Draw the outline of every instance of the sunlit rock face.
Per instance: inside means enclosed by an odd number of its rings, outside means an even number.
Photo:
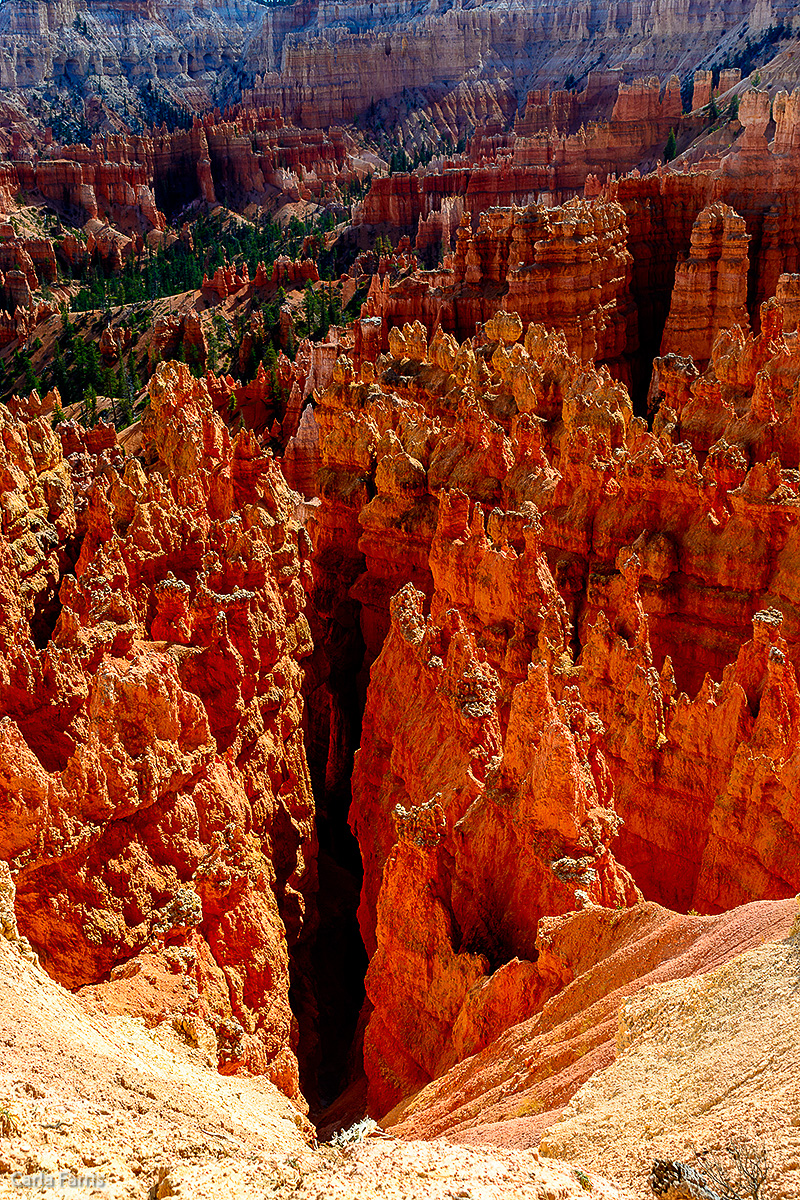
[[[109,425],[88,432],[63,424],[61,439],[44,420],[3,419],[3,621],[0,645],[3,703],[0,794],[3,813],[0,852],[16,874],[18,923],[56,979],[74,987],[112,977],[143,950],[159,954],[186,980],[184,1010],[210,1032],[220,1069],[265,1071],[299,1104],[296,1021],[288,1001],[290,954],[301,943],[313,910],[315,883],[313,808],[303,743],[302,660],[312,649],[305,610],[308,538],[293,519],[294,499],[269,451],[248,431],[232,438],[213,408],[206,386],[178,364],[167,364],[152,378],[142,460],[124,457]]]

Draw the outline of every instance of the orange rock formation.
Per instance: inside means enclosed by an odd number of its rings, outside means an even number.
[[[420,272],[375,280],[361,315],[381,319],[383,330],[418,315],[431,333],[439,326],[462,337],[473,332],[478,322],[488,321],[498,308],[518,314],[524,323],[537,321],[564,332],[570,349],[586,360],[611,362],[624,375],[623,355],[636,349],[635,315],[630,296],[631,259],[626,248],[627,228],[623,211],[618,205],[574,199],[557,208],[494,209],[481,215],[475,234],[466,214],[459,225],[451,268],[432,273]]]
[[[705,208],[693,224],[689,257],[677,265],[671,305],[661,344],[662,354],[678,350],[704,366],[708,363],[717,333],[737,325],[748,325],[746,306],[748,259],[745,220],[727,205],[717,203]]]
[[[615,1009],[641,982],[692,973],[782,925],[800,881],[800,589],[800,485],[797,172],[800,94],[743,93],[737,145],[690,170],[612,175],[652,154],[681,114],[677,80],[624,83],[609,71],[579,94],[535,88],[510,134],[499,128],[508,95],[469,85],[461,99],[491,114],[466,151],[423,170],[376,179],[357,215],[355,239],[391,226],[397,253],[364,252],[341,287],[348,300],[373,275],[359,321],[242,382],[163,364],[152,381],[139,458],[125,455],[111,427],[52,426],[41,416],[58,398],[15,400],[1,422],[0,857],[14,871],[18,926],[56,978],[109,1006],[140,1003],[154,1022],[168,1015],[212,1048],[220,1070],[265,1072],[299,1104],[299,1024],[314,1025],[309,946],[317,918],[312,759],[321,828],[345,812],[354,743],[351,820],[365,868],[358,919],[369,958],[362,1028],[370,1110],[414,1131],[471,1133],[478,1102],[529,1138],[542,1131],[590,1073],[609,1062]],[[369,173],[362,146],[345,130],[299,132],[269,108],[209,114],[189,130],[69,147],[2,172],[0,187],[33,189],[86,223],[87,241],[62,244],[67,260],[120,262],[142,242],[168,238],[166,216],[188,205],[322,199]],[[0,321],[0,343],[34,326],[33,291],[56,276],[51,246],[0,228],[0,288],[11,314]],[[271,270],[224,265],[204,280],[202,305],[317,280],[307,245],[298,262],[280,259]],[[199,313],[187,307],[156,326],[153,357],[183,353],[203,369],[208,349]],[[270,68],[252,92],[280,96],[305,118],[313,63],[287,92]],[[255,310],[243,332],[237,368],[244,379],[265,325]],[[157,1002],[136,1001],[139,968],[158,979]],[[124,340],[107,330],[99,344],[105,363],[117,362]],[[324,101],[342,115],[357,105],[345,89]],[[329,899],[321,917],[332,929],[345,907]],[[719,913],[758,900],[777,905],[728,917]],[[346,66],[362,43],[334,38]],[[712,80],[696,79],[695,100],[707,104]],[[660,905],[702,911],[704,918],[667,915]],[[381,86],[393,87],[402,73],[393,61]]]
[[[636,888],[608,852],[617,827],[610,776],[598,746],[599,725],[595,726],[575,693],[557,705],[549,691],[546,666],[530,666],[527,679],[515,685],[521,654],[507,679],[496,670],[455,605],[471,598],[450,595],[443,582],[432,603],[438,619],[424,620],[422,594],[406,587],[392,602],[393,628],[373,669],[362,742],[354,777],[354,829],[364,849],[365,871],[360,914],[365,943],[373,953],[365,985],[373,1008],[366,1031],[364,1058],[372,1110],[381,1113],[473,1050],[471,1031],[491,1020],[497,1033],[529,1012],[536,927],[540,914],[571,910],[587,902],[625,905],[636,899]],[[474,558],[475,574],[462,581],[473,593],[480,625],[494,627],[524,597],[519,619],[536,639],[536,625],[549,607],[550,628],[537,634],[555,656],[562,651],[565,628],[557,629],[560,604],[533,526],[514,515],[495,514],[494,539],[481,538],[480,509],[471,522],[464,494],[443,493],[437,542],[462,569],[465,553]],[[506,537],[519,541],[516,553]]]
[[[162,955],[184,979],[185,1011],[212,1033],[221,1069],[264,1071],[298,1103],[297,1024],[288,1003],[290,955],[298,952],[313,912],[314,872],[312,807],[303,741],[300,660],[312,650],[305,612],[306,535],[292,520],[292,498],[271,455],[251,432],[232,439],[213,410],[206,387],[176,364],[160,367],[151,384],[151,405],[144,426],[145,465],[120,453],[111,428],[82,436],[63,425],[64,448],[45,420],[3,419],[2,652],[3,714],[0,757],[1,855],[16,872],[18,921],[54,975],[71,986],[96,982],[146,948]]]
[[[319,509],[313,519],[315,597],[334,621],[356,600],[371,670],[361,750],[355,766],[353,819],[366,869],[359,917],[371,958],[366,987],[374,1008],[366,1030],[365,1057],[374,1112],[389,1106],[447,1068],[465,1030],[523,1020],[538,917],[600,898],[625,905],[633,895],[626,868],[648,898],[713,913],[753,899],[790,896],[800,877],[800,832],[791,803],[800,752],[799,638],[792,589],[792,512],[797,503],[794,474],[756,448],[755,429],[776,436],[795,337],[783,337],[783,312],[774,303],[763,311],[761,335],[721,332],[711,355],[717,379],[753,393],[748,424],[736,423],[732,392],[673,357],[662,360],[663,394],[653,433],[633,414],[625,387],[571,357],[563,338],[503,313],[485,325],[484,345],[463,344],[440,332],[429,342],[421,323],[389,331],[389,355],[355,369],[342,358],[315,414],[320,433]],[[711,450],[700,430],[728,405],[732,422]],[[692,418],[699,449],[681,442],[681,421]]]

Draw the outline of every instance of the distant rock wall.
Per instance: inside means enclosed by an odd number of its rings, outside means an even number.
[[[785,0],[767,6],[752,0],[734,0],[720,13],[703,0],[665,6],[655,0],[634,7],[594,8],[583,0],[558,5],[549,0],[494,0],[472,9],[457,4],[443,10],[432,0],[420,8],[409,4],[375,5],[304,0],[269,7],[241,0],[226,6],[224,23],[204,9],[171,10],[156,0],[132,0],[113,12],[93,3],[78,6],[70,2],[28,4],[15,0],[6,5],[0,39],[0,88],[19,90],[53,84],[83,89],[96,98],[98,80],[125,104],[141,105],[140,87],[150,82],[174,101],[200,110],[214,106],[223,87],[234,99],[280,106],[294,124],[323,127],[356,118],[378,102],[401,102],[403,96],[422,92],[438,128],[457,135],[489,116],[513,119],[518,104],[531,89],[562,88],[569,75],[584,80],[587,61],[602,62],[605,72],[617,69],[624,75],[686,73],[730,31],[758,31],[781,19],[788,7]],[[529,126],[539,123],[532,107]]]

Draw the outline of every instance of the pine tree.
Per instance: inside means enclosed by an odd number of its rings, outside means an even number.
[[[28,395],[35,390],[39,392],[42,390],[40,381],[36,374],[31,361],[30,356],[26,354],[22,358],[22,366],[24,373],[24,387]]]
[[[666,162],[670,162],[676,157],[677,149],[677,141],[674,129],[670,129],[664,153],[664,158]]]

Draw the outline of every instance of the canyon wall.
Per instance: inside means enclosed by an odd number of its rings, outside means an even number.
[[[319,127],[352,120],[385,101],[401,106],[414,137],[421,131],[412,110],[425,106],[440,136],[446,130],[453,140],[488,117],[511,120],[530,89],[561,88],[568,76],[582,82],[600,65],[630,82],[635,75],[686,75],[727,36],[733,42],[739,32],[759,33],[785,17],[788,3],[757,4],[752,0],[733,0],[721,13],[700,0],[667,11],[653,0],[636,8],[593,9],[580,0],[561,5],[541,0],[532,5],[516,0],[493,0],[471,9],[458,4],[443,9],[432,0],[420,7],[404,2],[378,8],[361,2],[341,4],[305,0],[267,6],[240,0],[225,8],[223,21],[213,10],[166,7],[157,0],[129,4],[117,12],[94,0],[26,4],[16,0],[5,7],[0,37],[0,87],[11,91],[46,90],[50,99],[72,90],[119,119],[132,112],[143,112],[155,96],[197,112],[229,99],[279,106],[293,123]]]
[[[500,312],[486,325],[482,344],[461,344],[439,330],[430,343],[422,324],[389,330],[389,355],[354,366],[342,357],[315,413],[320,435],[319,507],[311,522],[315,581],[331,614],[356,601],[371,669],[351,820],[361,843],[365,872],[359,920],[371,960],[366,989],[374,1007],[366,1032],[365,1057],[374,1112],[389,1107],[480,1045],[479,1029],[499,1030],[528,1016],[537,920],[586,903],[628,904],[632,877],[647,896],[675,908],[718,912],[753,899],[793,896],[800,869],[800,833],[792,799],[800,766],[800,638],[794,591],[797,449],[791,440],[797,334],[783,335],[783,311],[774,301],[763,310],[759,336],[735,328],[716,337],[709,376],[671,355],[658,364],[660,391],[653,432],[634,414],[625,387],[570,354],[564,337]]]
[[[769,14],[747,2],[726,8],[721,26],[705,4],[693,1],[677,14],[649,6],[639,9],[592,10],[578,3],[560,7],[543,1],[534,5],[488,3],[470,10],[458,6],[442,11],[431,5],[412,16],[354,6],[336,6],[337,25],[326,27],[321,6],[314,25],[285,37],[280,66],[263,73],[257,64],[247,66],[260,73],[253,96],[259,102],[279,104],[296,122],[325,124],[352,119],[373,104],[407,91],[425,94],[425,88],[456,90],[466,82],[475,91],[474,79],[491,81],[498,90],[510,87],[521,100],[531,88],[561,87],[568,75],[581,79],[602,60],[605,71],[619,68],[624,75],[687,73],[727,33],[744,27],[763,28],[786,10],[772,8]],[[449,131],[463,132],[465,122]]]
[[[5,680],[0,742],[1,857],[14,869],[19,927],[57,979],[108,996],[151,965],[180,979],[186,1003],[157,1013],[213,1048],[219,1069],[265,1072],[299,1104],[299,1064],[314,1058],[313,954],[338,956],[354,884],[338,860],[356,743],[351,820],[365,870],[358,919],[369,959],[362,1027],[370,1109],[381,1117],[421,1088],[441,1111],[437,1080],[485,1070],[488,1048],[526,1037],[541,1049],[532,1104],[552,1067],[563,1100],[608,1053],[612,998],[634,983],[633,945],[654,972],[666,961],[666,936],[700,936],[651,902],[709,913],[795,894],[800,876],[800,688],[798,349],[798,93],[774,100],[754,90],[742,97],[737,147],[690,172],[667,168],[613,177],[680,118],[677,85],[615,80],[611,124],[579,127],[570,92],[533,89],[515,131],[507,134],[484,91],[491,119],[461,157],[373,181],[352,235],[369,241],[382,225],[444,255],[442,266],[423,271],[404,240],[394,253],[365,254],[345,284],[355,296],[367,259],[376,266],[356,328],[300,348],[246,383],[161,365],[151,384],[140,459],[125,456],[111,428],[49,427],[36,396],[3,414],[0,667]],[[2,177],[86,225],[86,251],[112,236],[109,264],[168,237],[168,219],[188,206],[318,200],[363,181],[375,163],[352,132],[290,127],[274,109],[228,109],[171,134],[106,139],[15,162]],[[286,38],[284,56],[299,79],[280,100],[308,125],[317,60],[299,61],[311,45],[334,77],[370,41],[366,62],[415,55],[393,34],[347,30],[316,39]],[[56,277],[50,242],[0,231],[0,289],[25,324],[36,288]],[[305,258],[256,273],[225,265],[203,279],[204,300],[251,299],[320,280],[315,261]],[[195,312],[160,318],[152,358],[190,347],[204,365],[209,347]],[[444,28],[499,36],[493,6],[425,15],[420,39]],[[432,70],[431,51],[384,70],[386,92]],[[601,1007],[594,1044],[584,1001],[562,994],[581,976]],[[240,372],[264,328],[263,314],[250,311],[241,327]],[[318,862],[330,874],[322,911],[316,908]],[[513,84],[506,78],[495,106],[508,119]],[[356,106],[356,77],[336,103]],[[311,944],[320,918],[330,945]],[[314,818],[329,844],[318,858]],[[268,446],[287,445],[281,469]]]
[[[0,758],[1,855],[15,873],[17,920],[52,975],[70,987],[126,978],[141,969],[140,954],[154,955],[164,973],[181,979],[179,1010],[169,1006],[154,1019],[181,1021],[197,1043],[210,1046],[221,1071],[264,1071],[299,1105],[298,1025],[289,1003],[290,977],[313,929],[315,880],[313,805],[303,742],[302,659],[313,651],[305,609],[308,541],[293,517],[294,500],[270,454],[249,431],[232,438],[215,414],[206,388],[182,365],[161,366],[150,385],[150,405],[143,429],[144,461],[124,457],[110,425],[87,431],[62,423],[59,435],[30,412],[3,416],[2,629],[0,636],[3,706]]]

